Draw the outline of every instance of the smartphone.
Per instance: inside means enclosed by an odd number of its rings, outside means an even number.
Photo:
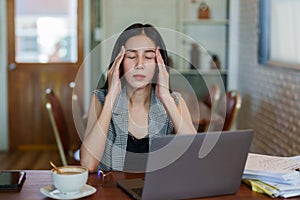
[[[21,187],[26,177],[26,172],[24,171],[0,171],[0,191],[3,190],[19,190]]]

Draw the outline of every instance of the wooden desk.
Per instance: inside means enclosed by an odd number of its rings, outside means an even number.
[[[49,170],[44,170],[40,171],[28,170],[27,173],[26,179],[22,188],[20,192],[0,192],[0,199],[7,200],[30,200],[49,199],[39,192],[41,187],[51,184],[51,175]],[[114,172],[114,174],[110,180],[108,178],[102,186],[98,186],[97,175],[95,174],[90,174],[89,177],[88,183],[94,186],[98,190],[94,194],[82,199],[87,199],[91,200],[95,199],[99,200],[99,199],[103,200],[126,199],[130,200],[131,198],[119,188],[116,185],[116,180],[120,179],[129,178],[135,178],[142,177],[142,174],[130,174],[119,172]],[[253,199],[271,199],[271,198],[262,194],[252,192],[246,185],[242,184],[239,191],[236,195],[228,195],[216,197],[204,198],[207,199],[213,200],[246,199],[248,200]],[[288,200],[293,200],[297,199],[300,200],[300,197],[296,198],[291,198]]]

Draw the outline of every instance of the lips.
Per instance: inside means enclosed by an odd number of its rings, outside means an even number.
[[[137,80],[143,80],[146,76],[141,74],[137,74],[132,76]]]

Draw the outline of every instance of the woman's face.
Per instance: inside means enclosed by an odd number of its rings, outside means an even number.
[[[152,80],[155,73],[156,63],[156,58],[155,53],[156,47],[153,41],[145,35],[139,35],[129,38],[125,44],[125,55],[123,60],[124,74],[126,80],[129,85],[134,88],[139,88],[144,87],[150,83],[152,83]]]

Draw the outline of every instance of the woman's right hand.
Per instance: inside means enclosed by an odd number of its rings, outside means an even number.
[[[120,65],[123,59],[125,54],[125,50],[124,46],[122,46],[120,51],[116,58],[115,57],[114,63],[113,63],[111,68],[108,71],[108,94],[115,100],[118,96],[120,94],[122,87],[121,89],[120,73]]]

